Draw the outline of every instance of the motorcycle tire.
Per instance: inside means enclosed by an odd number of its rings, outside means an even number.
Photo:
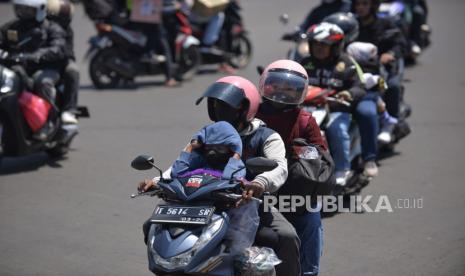
[[[245,68],[249,64],[251,60],[253,51],[251,42],[248,37],[243,34],[236,36],[232,39],[231,45],[231,51],[232,57],[227,62],[233,67],[239,69]]]
[[[193,78],[195,74],[197,74],[199,67],[202,63],[201,58],[201,54],[197,46],[192,45],[186,49],[182,50],[179,62],[179,68],[177,73],[179,78],[183,80],[189,80]]]
[[[112,59],[118,55],[117,50],[110,48],[106,48],[99,51],[91,60],[89,66],[89,75],[94,85],[97,89],[109,89],[117,87],[117,86],[121,80],[121,76],[118,73],[111,69],[106,65],[108,61]]]

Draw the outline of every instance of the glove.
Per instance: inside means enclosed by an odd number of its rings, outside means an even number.
[[[347,101],[352,101],[353,99],[349,91],[345,90],[342,91],[336,94],[336,98]]]
[[[28,53],[21,53],[19,54],[11,55],[10,59],[17,63],[23,64],[32,62],[37,63],[39,62],[39,60],[36,56],[36,55]]]
[[[9,55],[9,52],[5,50],[0,49],[0,60],[4,60],[8,59]]]

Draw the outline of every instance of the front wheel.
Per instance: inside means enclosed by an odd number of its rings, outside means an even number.
[[[236,36],[232,39],[231,46],[231,52],[232,56],[228,61],[231,66],[241,69],[246,67],[250,63],[252,55],[252,45],[248,37],[243,34],[239,34],[241,35]]]
[[[201,64],[201,55],[197,46],[193,45],[192,45],[187,48],[182,50],[181,55],[179,62],[179,68],[178,73],[179,77],[183,79],[184,80],[188,80],[192,79],[195,74],[197,73],[198,69]]]
[[[121,76],[107,65],[109,62],[111,60],[118,56],[116,49],[106,48],[99,51],[91,60],[89,66],[89,74],[93,84],[98,89],[108,89],[115,88],[121,80]]]

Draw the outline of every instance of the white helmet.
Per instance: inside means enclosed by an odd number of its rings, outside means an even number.
[[[42,22],[46,18],[47,0],[13,0],[13,3],[16,16],[21,19],[27,20],[34,19],[38,22]]]

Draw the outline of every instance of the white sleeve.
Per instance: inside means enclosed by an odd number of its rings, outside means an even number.
[[[275,161],[278,163],[278,167],[271,171],[265,172],[257,176],[253,181],[260,183],[264,185],[266,191],[271,193],[275,192],[284,184],[286,180],[288,175],[286,153],[285,146],[283,141],[281,137],[278,133],[273,133],[275,134],[270,135],[264,143],[262,151],[263,151],[264,157]]]

